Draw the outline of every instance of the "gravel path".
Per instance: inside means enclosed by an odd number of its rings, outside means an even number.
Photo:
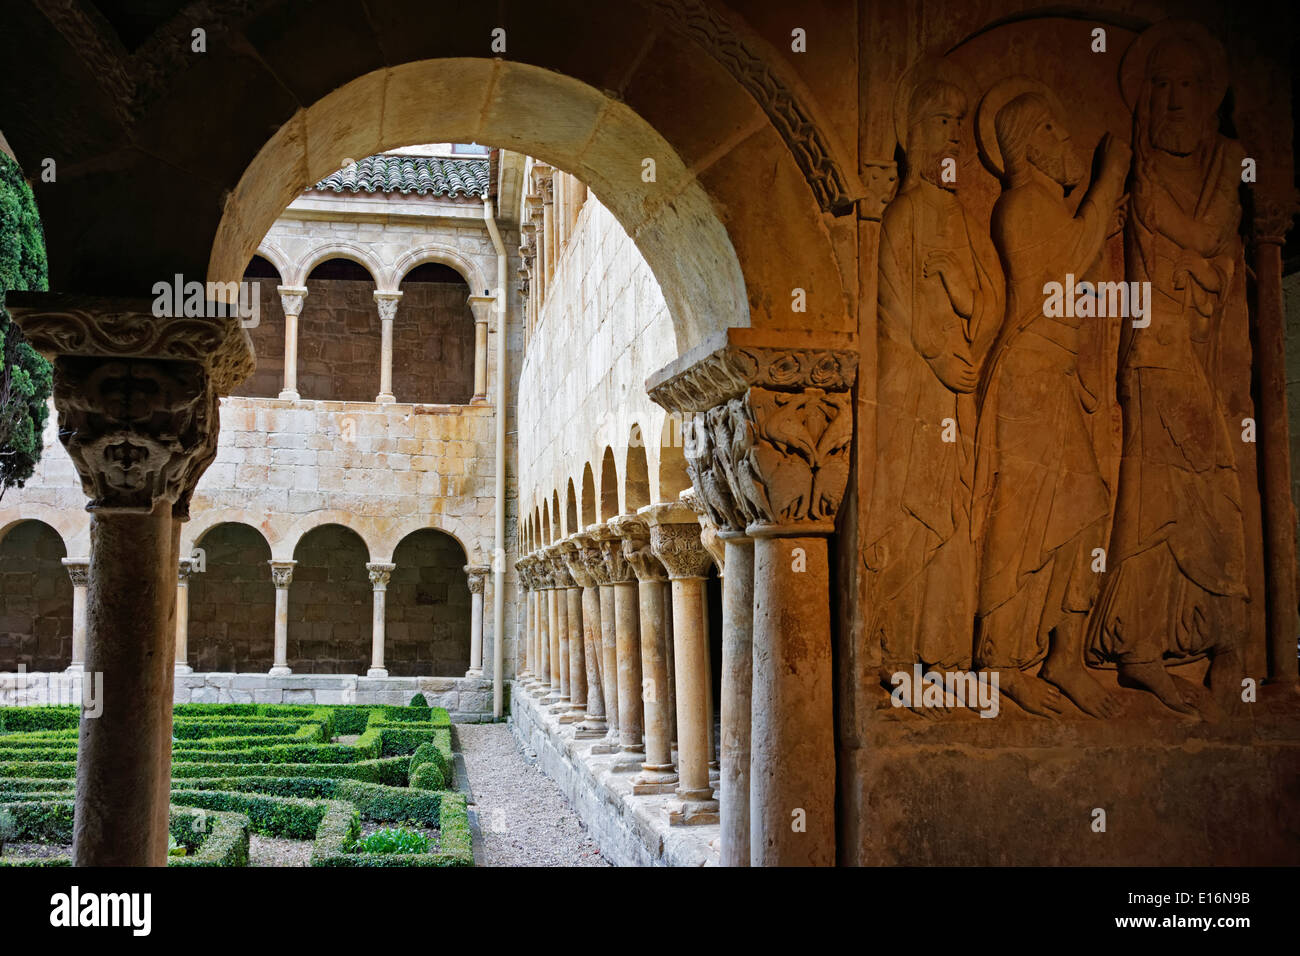
[[[600,850],[564,796],[549,778],[523,758],[507,725],[501,724],[456,724],[454,730],[459,750],[463,753],[482,835],[485,861],[488,866],[607,866]]]

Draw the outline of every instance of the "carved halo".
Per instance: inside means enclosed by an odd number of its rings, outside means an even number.
[[[1222,44],[1202,25],[1194,21],[1174,18],[1158,22],[1141,33],[1128,47],[1121,62],[1119,79],[1123,97],[1130,110],[1135,112],[1151,54],[1163,41],[1180,38],[1190,43],[1202,52],[1215,106],[1221,104],[1227,91],[1228,81],[1227,57]]]
[[[999,178],[1005,173],[1004,163],[996,137],[995,122],[998,113],[1005,104],[1023,93],[1034,92],[1044,96],[1057,119],[1064,122],[1066,114],[1056,94],[1041,82],[1023,74],[1004,78],[993,85],[984,95],[979,103],[975,125],[980,156],[989,171]]]

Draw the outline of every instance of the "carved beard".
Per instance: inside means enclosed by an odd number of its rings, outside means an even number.
[[[1202,140],[1204,124],[1195,124],[1190,117],[1184,114],[1172,114],[1166,112],[1154,121],[1151,134],[1151,142],[1154,147],[1165,152],[1180,156],[1187,156],[1196,150]]]
[[[1050,178],[1064,187],[1067,191],[1077,185],[1082,179],[1086,171],[1082,161],[1074,149],[1066,147],[1049,152],[1035,147],[1031,144],[1028,148],[1026,154],[1027,161]]]
[[[922,179],[943,190],[956,193],[957,182],[945,182],[942,177],[943,162],[947,159],[951,159],[956,163],[958,159],[957,151],[953,149],[946,149],[929,156],[923,157],[917,166],[918,173]]]

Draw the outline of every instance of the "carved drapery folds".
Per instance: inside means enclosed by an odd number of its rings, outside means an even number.
[[[690,416],[685,452],[688,469],[705,514],[720,531],[739,531],[751,527],[771,533],[829,533],[847,481],[853,425],[850,391],[856,377],[857,355],[851,336],[831,334],[815,337],[802,333],[789,336],[733,328],[711,343],[705,356],[681,368],[693,355],[661,373],[649,390],[652,398],[670,411]],[[791,337],[795,344],[780,344]]]

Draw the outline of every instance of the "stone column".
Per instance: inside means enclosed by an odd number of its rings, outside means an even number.
[[[521,591],[520,596],[523,613],[522,629],[519,638],[520,656],[519,667],[516,677],[517,687],[526,687],[531,681],[534,661],[532,644],[534,633],[532,616],[534,604],[534,594],[529,557],[525,555],[516,561],[516,569]]]
[[[634,515],[622,515],[610,520],[608,527],[613,536],[600,541],[614,591],[619,720],[620,761],[614,765],[616,770],[641,770],[646,759],[644,739],[644,719],[642,688],[639,586],[633,567],[625,557],[624,545],[629,539],[646,538],[646,525]]]
[[[550,705],[558,704],[561,697],[561,666],[559,612],[560,586],[549,549],[545,547],[542,551],[542,559],[546,565],[549,584],[547,592],[547,629],[549,652],[549,683],[548,692],[542,703]]]
[[[671,698],[669,694],[670,683],[667,665],[665,588],[668,578],[663,566],[652,553],[646,516],[649,509],[643,508],[638,513],[638,522],[621,523],[623,555],[638,579],[638,604],[640,616],[641,692],[644,714],[645,760],[633,783],[633,794],[668,793],[675,791],[679,780],[672,761]]]
[[[377,302],[381,323],[381,348],[380,389],[375,402],[382,403],[394,403],[396,399],[393,393],[392,382],[393,336],[393,324],[402,292],[381,292],[377,291],[372,294]]]
[[[273,650],[274,660],[268,675],[277,677],[291,675],[291,670],[287,663],[287,643],[289,608],[289,590],[296,561],[280,561],[272,560],[267,562],[271,567],[275,596],[274,640]]]
[[[235,317],[156,320],[150,300],[118,300],[58,293],[9,293],[5,305],[36,350],[54,360],[54,401],[58,414],[58,432],[79,475],[90,514],[90,558],[87,584],[85,670],[103,679],[98,716],[81,715],[72,857],[77,866],[164,866],[167,860],[177,580],[180,532],[195,485],[217,452],[218,400],[252,372],[253,360],[247,337]]]
[[[582,586],[582,635],[587,681],[587,706],[585,720],[576,728],[575,737],[580,739],[601,738],[608,734],[603,686],[602,663],[603,647],[601,625],[600,582],[606,578],[603,557],[594,538],[584,532],[573,535],[573,542],[578,546],[577,559],[581,566],[582,576],[573,570],[573,576]]]
[[[89,561],[83,558],[63,558],[62,562],[69,574],[73,586],[72,657],[68,672],[83,671],[85,662],[87,625],[86,620]]]
[[[471,593],[471,620],[470,665],[465,677],[482,677],[484,591],[487,577],[491,570],[489,566],[473,565],[466,565],[463,569],[467,576],[468,586]]]
[[[572,535],[558,546],[573,586],[566,588],[569,678],[571,705],[570,710],[561,719],[567,723],[578,723],[585,718],[588,705],[588,683],[586,670],[585,625],[583,617],[582,596],[588,577],[582,561],[579,546]]]
[[[529,220],[528,226],[533,238],[531,245],[534,251],[534,263],[530,288],[533,292],[532,301],[534,330],[539,321],[546,294],[548,290],[546,262],[545,232],[542,227],[543,215],[543,203],[540,193],[536,192],[525,199]]]
[[[549,547],[546,551],[552,568],[553,580],[556,586],[554,593],[556,635],[552,641],[557,655],[555,668],[558,681],[559,692],[553,712],[562,715],[568,713],[572,704],[572,689],[570,683],[570,638],[568,618],[568,602],[567,593],[575,584],[566,566],[560,546],[556,544]]]
[[[705,581],[712,560],[700,541],[700,529],[694,512],[680,502],[645,508],[653,552],[667,570],[672,584],[672,604],[678,738],[679,801],[668,808],[669,821],[675,825],[718,823],[718,807],[709,778],[709,682],[707,645],[708,637],[704,625]]]
[[[614,583],[608,558],[609,553],[606,542],[616,539],[607,523],[590,526],[586,531],[601,554],[602,573],[599,579],[601,635],[601,674],[607,726],[607,741],[593,748],[593,753],[605,754],[618,752],[621,745],[619,726],[620,722],[617,643],[616,604]]]
[[[182,558],[178,563],[176,602],[175,651],[174,666],[177,675],[187,675],[193,673],[193,669],[188,664],[188,631],[189,609],[188,582],[192,569],[192,560]]]
[[[373,589],[372,646],[372,663],[365,676],[373,678],[380,678],[389,676],[384,664],[386,609],[386,590],[395,565],[386,563],[366,563]]]
[[[495,301],[495,296],[485,295],[471,295],[468,300],[475,322],[474,390],[470,404],[488,404],[488,339],[490,318]]]
[[[1256,363],[1258,370],[1261,453],[1259,457],[1266,562],[1268,682],[1296,688],[1299,680],[1297,653],[1297,572],[1295,511],[1292,496],[1285,337],[1286,317],[1283,298],[1281,249],[1295,212],[1296,197],[1290,191],[1284,200],[1261,197],[1256,202],[1254,243],[1257,298],[1256,328],[1257,332]]]
[[[650,397],[671,412],[691,414],[695,425],[685,453],[696,489],[708,504],[731,503],[734,519],[747,518],[746,534],[754,540],[750,786],[750,865],[833,865],[835,861],[835,758],[833,725],[828,541],[847,480],[853,431],[852,389],[859,355],[854,337],[845,334],[729,329],[712,339],[712,350],[701,349],[651,377]]]
[[[538,656],[539,666],[536,690],[538,696],[544,699],[549,697],[552,685],[551,626],[552,604],[552,583],[550,579],[549,565],[540,549],[535,554],[534,574],[537,578],[539,588],[537,601],[538,647]]]
[[[283,387],[278,397],[282,400],[297,401],[300,397],[297,387],[297,375],[298,329],[299,319],[308,290],[304,287],[277,286],[285,316],[285,330]]]
[[[543,207],[543,232],[544,264],[547,288],[549,289],[558,259],[559,248],[556,239],[556,218],[554,204],[554,169],[549,167],[543,171],[539,184]]]

